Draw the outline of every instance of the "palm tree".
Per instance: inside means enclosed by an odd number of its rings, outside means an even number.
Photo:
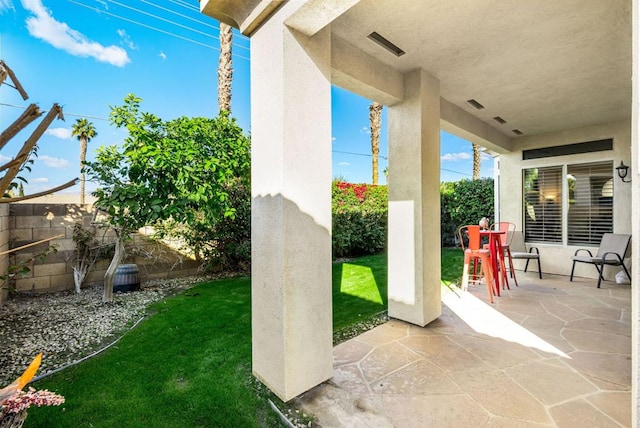
[[[85,118],[77,119],[75,124],[72,127],[72,136],[76,136],[80,143],[80,163],[81,167],[80,188],[80,204],[85,204],[85,175],[82,169],[86,160],[87,144],[93,138],[97,136],[97,133],[92,123]]]
[[[369,112],[371,135],[372,163],[372,185],[378,185],[378,164],[379,146],[381,123],[381,119],[382,105],[374,102],[369,107]]]
[[[219,111],[224,112],[231,113],[231,88],[233,72],[232,65],[232,27],[224,23],[220,22],[220,31],[219,35],[220,43],[220,51],[218,71],[218,97]]]
[[[477,144],[473,143],[472,142],[473,156],[473,174],[472,179],[477,181],[480,177],[480,167],[481,161],[480,156],[481,158],[480,148]]]

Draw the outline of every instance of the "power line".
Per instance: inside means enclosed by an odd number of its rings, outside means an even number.
[[[219,41],[219,37],[214,36],[211,34],[201,31],[195,29],[190,27],[162,17],[153,14],[118,2],[114,0],[107,0],[107,1],[116,5],[150,17],[179,27],[197,33],[206,37],[212,38]],[[249,48],[239,45],[235,46],[249,50]],[[166,10],[168,10],[159,6],[153,5],[154,6]],[[211,26],[198,21],[195,21],[205,25]],[[189,19],[195,20],[195,19],[187,17]],[[139,0],[145,2],[145,0]]]
[[[103,14],[108,15],[127,22],[134,24],[168,35],[205,47],[215,50],[219,50],[219,48],[214,46],[210,45],[173,33],[127,18],[102,10],[96,7],[94,7],[78,2],[74,0],[68,0],[68,2],[78,5],[97,12]],[[241,55],[234,53],[233,56],[242,59],[250,61],[250,59]]]
[[[93,116],[83,115],[71,113],[68,113],[63,111],[63,115],[66,116],[70,116],[84,118],[88,118],[92,119],[105,121],[109,121],[109,119]],[[27,107],[26,106],[22,106],[0,102],[0,106],[12,107],[13,108],[26,109]],[[44,113],[48,112],[48,110],[40,110]]]
[[[186,15],[181,14],[171,9],[162,7],[150,2],[146,0],[138,0],[144,3],[149,4],[157,8],[167,11],[171,13],[185,18],[217,30],[220,30],[220,28],[216,26],[194,18]],[[201,16],[199,8],[192,5],[186,5],[175,0],[166,0],[170,2],[186,8],[192,11],[197,12]],[[249,38],[241,33],[234,34],[234,37],[249,40]],[[244,48],[244,46],[237,45],[240,47]]]
[[[333,153],[337,153],[353,155],[361,156],[372,157],[373,155],[371,154],[359,153],[340,151],[336,150],[332,150]],[[385,156],[379,155],[379,157],[383,159],[387,160],[389,159]]]
[[[472,174],[466,173],[461,172],[447,169],[443,168],[440,168],[441,171],[446,171],[452,173],[454,173],[467,176],[472,176]]]

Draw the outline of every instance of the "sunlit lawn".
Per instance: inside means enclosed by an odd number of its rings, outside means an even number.
[[[266,392],[256,393],[257,383],[251,376],[250,279],[242,278],[203,283],[181,294],[154,305],[155,314],[126,335],[114,347],[94,358],[45,379],[34,386],[49,389],[65,396],[67,401],[61,408],[53,407],[30,410],[25,427],[259,427],[281,426],[269,405]],[[333,264],[333,297],[334,331],[363,321],[386,309],[387,296],[386,255],[360,257],[352,262]],[[462,257],[460,250],[443,250],[442,277],[444,281],[453,281],[460,276]]]

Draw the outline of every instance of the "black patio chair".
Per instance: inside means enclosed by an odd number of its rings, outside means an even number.
[[[577,262],[584,263],[589,263],[594,265],[598,271],[599,275],[598,277],[597,288],[600,288],[601,282],[603,278],[605,265],[614,266],[622,266],[630,281],[631,279],[630,273],[624,263],[624,259],[627,255],[630,248],[631,235],[623,234],[605,233],[602,237],[600,245],[596,256],[593,256],[589,249],[577,249],[572,258],[573,262],[570,279],[573,280],[575,266]],[[589,255],[579,255],[584,251]]]

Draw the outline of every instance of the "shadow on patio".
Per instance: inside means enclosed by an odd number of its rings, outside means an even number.
[[[631,426],[631,287],[607,281],[597,290],[594,279],[579,279],[569,282],[568,277],[545,275],[541,281],[536,274],[517,271],[520,286],[503,292],[493,305],[489,304],[485,286],[470,287],[469,292],[442,290],[442,317],[423,328],[393,320],[334,348],[334,375],[332,379],[297,398],[298,405],[317,416],[319,424],[324,427],[468,427],[472,426],[517,427],[614,427]]]

